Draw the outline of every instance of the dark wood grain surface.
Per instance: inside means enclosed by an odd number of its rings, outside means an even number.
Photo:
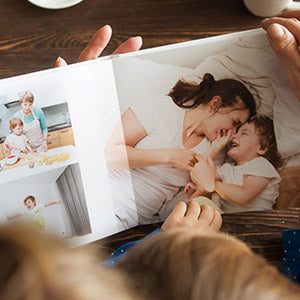
[[[300,208],[291,208],[293,209],[252,212],[229,214],[223,215],[223,222],[221,231],[228,233],[240,239],[249,245],[255,252],[260,254],[266,258],[269,262],[279,268],[283,257],[282,242],[282,231],[285,229],[295,229],[300,228]],[[107,255],[115,250],[124,243],[140,239],[157,228],[161,226],[160,222],[159,224],[143,225],[135,227],[95,242],[92,244],[101,252]]]
[[[1,53],[0,66],[0,78],[4,78],[49,68],[52,68],[56,59],[59,55],[65,58],[69,63],[73,63],[94,32],[102,25],[109,24],[113,27],[113,38],[103,54],[108,55],[123,41],[129,37],[139,35],[143,37],[144,43],[143,48],[147,48],[238,31],[259,27],[261,19],[250,14],[243,5],[241,0],[118,0],[86,0],[76,6],[61,10],[47,10],[34,6],[25,0],[0,0],[0,27],[1,32],[0,49]],[[222,230],[234,235],[248,243],[255,251],[262,254],[272,263],[278,266],[282,257],[281,235],[283,228],[299,228],[300,222],[300,209],[289,210],[225,215]],[[94,243],[107,254],[125,242],[138,239],[150,232],[161,224],[139,226],[104,239]]]
[[[75,6],[60,10],[47,10],[34,6],[25,0],[0,0],[0,22],[1,34],[0,49],[1,53],[0,66],[0,78],[8,77],[53,67],[56,58],[60,55],[72,63],[76,61],[81,49],[85,46],[92,35],[101,25],[110,24],[113,28],[113,37],[103,55],[108,55],[123,41],[132,36],[142,35],[144,42],[143,48],[158,46],[227,33],[259,27],[261,19],[250,14],[243,5],[242,0],[125,0],[86,0]]]

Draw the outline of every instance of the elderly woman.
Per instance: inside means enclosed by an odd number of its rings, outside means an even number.
[[[181,187],[185,186],[189,178],[189,172],[197,161],[196,153],[203,154],[209,147],[220,131],[225,133],[231,130],[235,130],[255,114],[255,102],[250,92],[242,83],[232,79],[215,80],[211,74],[205,74],[202,82],[198,84],[179,80],[167,96],[163,95],[147,101],[142,101],[132,106],[125,111],[115,129],[106,147],[106,156],[112,188],[112,194],[117,218],[121,221],[120,225],[126,228],[141,224],[157,221],[157,216],[162,204],[172,199]],[[132,182],[133,191],[129,188]]]
[[[21,105],[22,109],[15,113],[14,117],[23,120],[23,132],[28,139],[30,145],[35,151],[35,149],[39,151],[46,152],[47,150],[47,140],[48,128],[46,124],[44,113],[41,109],[37,107],[33,107],[34,97],[32,93],[27,91],[21,95],[20,100]]]

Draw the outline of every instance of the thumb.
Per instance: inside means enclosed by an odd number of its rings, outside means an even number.
[[[67,66],[67,62],[61,57],[58,57],[55,63],[55,67],[60,67]]]
[[[295,65],[295,62],[300,61],[300,56],[297,41],[294,35],[288,30],[284,26],[274,23],[267,28],[267,32],[269,41],[274,51],[282,63],[285,67],[290,64]]]

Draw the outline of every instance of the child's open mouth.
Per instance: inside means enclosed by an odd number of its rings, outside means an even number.
[[[230,148],[237,147],[240,145],[235,142],[231,142],[230,147]]]

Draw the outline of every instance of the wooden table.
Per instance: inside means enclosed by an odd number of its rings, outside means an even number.
[[[60,10],[47,10],[34,6],[25,0],[1,0],[0,7],[0,30],[1,34],[0,49],[1,53],[0,66],[0,78],[8,77],[53,67],[56,58],[60,55],[65,58],[68,62],[73,63],[94,32],[102,25],[110,24],[114,31],[112,40],[103,54],[109,55],[121,42],[132,36],[142,35],[144,42],[143,48],[147,48],[227,33],[259,27],[261,19],[250,14],[243,5],[242,0],[120,0],[86,0],[75,6]]]
[[[269,262],[279,268],[283,257],[282,242],[282,231],[285,229],[295,229],[300,228],[300,208],[291,208],[291,209],[254,212],[239,213],[223,215],[223,223],[220,231],[226,232],[240,239],[249,245],[255,252],[260,254],[266,258]],[[141,225],[92,243],[97,248],[106,255],[107,255],[115,250],[124,243],[140,239],[157,228],[161,226],[161,224],[153,224],[149,225]]]
[[[94,32],[102,25],[109,24],[113,27],[114,35],[109,45],[103,55],[108,55],[123,41],[132,36],[141,35],[144,41],[143,48],[147,48],[238,31],[260,27],[261,19],[250,14],[243,5],[241,0],[113,0],[86,0],[76,6],[61,10],[47,10],[36,7],[25,0],[1,0],[0,9],[0,28],[1,32],[0,51],[0,78],[8,77],[53,67],[56,58],[60,55],[71,63],[75,62],[80,52],[87,43]],[[281,243],[281,231],[285,228],[300,228],[300,209],[289,210],[225,215],[222,229],[240,238],[246,242],[256,251],[263,254],[270,262],[278,266],[282,258]],[[158,226],[157,224],[137,227],[102,240],[102,248],[108,253],[127,241],[140,238]]]

